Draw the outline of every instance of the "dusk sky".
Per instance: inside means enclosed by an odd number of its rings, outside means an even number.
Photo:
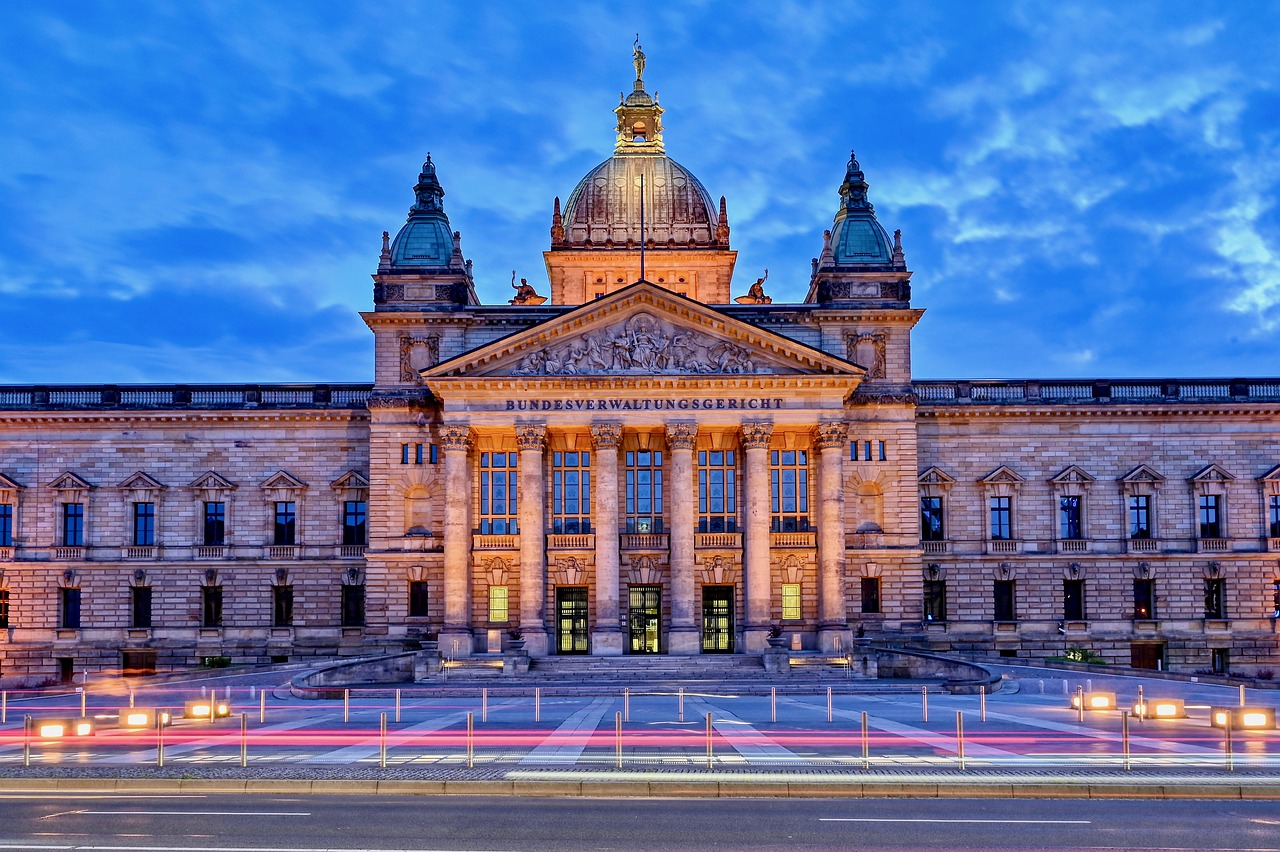
[[[857,150],[881,224],[902,229],[915,306],[928,309],[913,336],[917,378],[1280,376],[1280,3],[1265,2],[612,3],[256,2],[10,2],[0,22],[0,383],[371,381],[373,338],[356,312],[370,309],[381,232],[403,225],[422,158],[431,152],[483,302],[506,302],[513,268],[545,294],[551,204],[613,150],[613,108],[632,81],[631,44],[638,31],[648,58],[645,80],[663,104],[667,153],[699,177],[714,197],[727,196],[739,293],[769,268],[768,290],[778,303],[803,299],[851,148]]]

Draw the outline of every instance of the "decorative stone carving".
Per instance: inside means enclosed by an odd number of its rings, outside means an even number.
[[[771,440],[773,429],[773,424],[768,422],[750,421],[741,424],[741,442],[744,449],[767,449]]]
[[[622,374],[755,374],[776,372],[770,365],[758,363],[750,350],[733,343],[679,327],[643,312],[600,331],[586,334],[547,348],[529,352],[512,371],[514,375],[547,376]]]
[[[615,449],[619,446],[622,429],[622,425],[618,423],[592,423],[590,429],[594,448],[598,450]]]
[[[520,450],[542,450],[545,446],[547,431],[546,426],[542,424],[517,424],[515,427],[517,443]]]
[[[375,304],[380,304],[391,302],[403,301],[404,295],[404,284],[390,284],[376,283],[374,287],[374,298]]]
[[[369,409],[390,410],[410,410],[427,408],[428,404],[423,391],[411,390],[404,390],[392,393],[376,392],[369,397],[366,404]]]
[[[489,585],[494,586],[507,585],[510,567],[506,561],[500,557],[494,557],[484,564],[483,574]]]
[[[716,555],[703,560],[701,564],[702,583],[719,585],[726,584],[733,584],[739,581],[739,571],[737,566],[730,558],[720,555]]]
[[[575,557],[565,557],[557,560],[555,566],[556,582],[561,585],[584,585],[588,579],[587,567],[583,561]]]
[[[766,267],[764,276],[756,280],[750,287],[746,295],[735,298],[735,302],[739,304],[772,304],[772,298],[766,295],[763,286],[768,277],[768,270]]]
[[[846,424],[842,421],[820,422],[813,431],[814,442],[817,449],[843,448],[847,439],[847,431]]]
[[[656,559],[651,556],[638,556],[631,559],[628,582],[632,584],[655,585],[662,583],[662,571]]]
[[[467,452],[472,444],[472,435],[470,426],[455,424],[441,427],[439,432],[441,445],[446,452],[455,451]]]
[[[540,296],[532,285],[528,284],[527,279],[521,277],[519,285],[515,284],[516,273],[513,269],[511,286],[515,293],[515,297],[509,300],[509,304],[518,306],[539,305],[546,302],[546,297]]]
[[[696,444],[698,427],[696,423],[679,422],[666,424],[666,439],[668,447],[672,450],[693,450]]]
[[[438,363],[439,337],[435,335],[428,337],[414,337],[407,335],[401,335],[400,343],[401,381],[421,383],[420,370],[433,366]]]
[[[867,333],[851,333],[846,336],[847,350],[847,359],[867,368],[867,379],[886,379],[886,370],[888,331],[881,330]]]

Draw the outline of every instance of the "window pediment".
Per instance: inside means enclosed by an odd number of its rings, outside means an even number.
[[[148,474],[142,471],[138,471],[128,477],[118,485],[119,488],[132,491],[143,491],[145,492],[163,490],[167,487]]]
[[[933,487],[943,489],[947,489],[956,482],[954,478],[936,466],[930,466],[918,476],[918,484],[922,487]]]
[[[1025,482],[1024,478],[1011,468],[1006,465],[1001,465],[978,481],[981,486],[1007,486],[1016,488]]]
[[[49,483],[48,487],[56,491],[86,491],[94,487],[91,484],[73,472],[67,471],[62,474]]]
[[[1203,484],[1212,483],[1227,483],[1235,480],[1236,477],[1224,468],[1215,463],[1206,466],[1189,478],[1191,482]]]
[[[226,478],[213,471],[208,471],[195,479],[189,486],[195,489],[205,491],[233,490],[238,487]]]

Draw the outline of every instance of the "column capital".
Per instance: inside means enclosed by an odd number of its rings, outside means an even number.
[[[473,440],[471,429],[468,424],[448,424],[441,427],[439,432],[441,444],[446,452],[460,450],[465,452],[470,449]]]
[[[837,448],[842,448],[847,440],[847,427],[844,421],[819,422],[813,431],[815,445],[819,450]]]
[[[767,449],[771,440],[773,429],[773,423],[762,421],[749,421],[741,424],[741,442],[744,449]]]
[[[517,424],[515,428],[517,443],[520,450],[542,450],[545,446],[547,431],[545,424]]]
[[[594,448],[598,450],[607,449],[615,449],[619,446],[622,430],[622,423],[592,423],[589,427]]]
[[[694,422],[676,422],[666,424],[666,439],[668,447],[673,450],[693,450],[696,444],[698,425]]]

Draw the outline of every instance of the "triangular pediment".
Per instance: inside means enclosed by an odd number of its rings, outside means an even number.
[[[0,490],[22,490],[23,486],[11,478],[0,472]]]
[[[281,470],[271,476],[261,483],[260,487],[266,489],[305,489],[307,484],[286,471]]]
[[[1280,482],[1280,465],[1276,465],[1260,477],[1259,480],[1263,482]],[[3,487],[3,477],[0,475],[0,487]]]
[[[1071,465],[1047,481],[1051,483],[1058,484],[1088,484],[1094,482],[1095,478],[1077,465]]]
[[[1132,483],[1148,483],[1157,484],[1165,481],[1165,477],[1153,468],[1146,464],[1141,464],[1136,467],[1120,478],[1119,482]]]
[[[153,477],[142,471],[138,471],[133,474],[120,483],[118,487],[125,489],[143,490],[144,489],[163,489],[166,487]]]
[[[84,490],[94,487],[85,480],[73,472],[68,471],[63,473],[50,483],[48,487],[55,490]]]
[[[991,485],[992,484],[1021,484],[1026,480],[1006,465],[1001,465],[984,477],[979,480],[980,483]]]
[[[1236,477],[1216,463],[1207,465],[1189,479],[1193,482],[1226,482],[1234,480]]]
[[[616,376],[621,377],[675,376],[728,377],[791,375],[846,377],[854,384],[866,373],[861,367],[652,284],[641,282],[420,372],[429,387],[434,379],[502,377],[531,379]]]
[[[954,478],[936,466],[930,466],[918,476],[918,483],[921,485],[927,485],[950,486],[955,482]]]
[[[213,471],[208,471],[195,479],[190,486],[195,489],[213,490],[226,489],[235,489],[237,486],[219,474]]]
[[[350,470],[331,483],[331,487],[335,489],[367,489],[369,486],[369,480],[359,472],[355,470]]]

